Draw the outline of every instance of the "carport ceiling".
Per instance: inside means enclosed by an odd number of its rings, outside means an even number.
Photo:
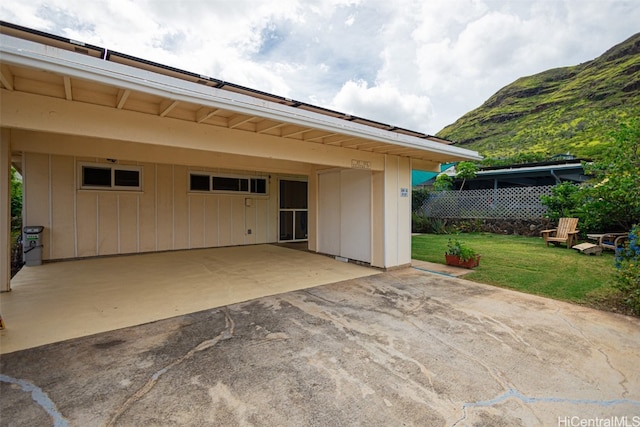
[[[384,154],[391,154],[434,162],[443,162],[468,158],[471,152],[450,146],[451,142],[432,136],[368,120],[262,92],[230,83],[143,60],[116,52],[5,23],[0,23],[3,34],[47,45],[70,52],[54,53],[48,63],[41,52],[22,60],[11,60],[20,56],[3,54],[0,78],[3,89],[124,110],[242,131]],[[129,85],[128,75],[122,75],[126,70],[142,84]],[[227,101],[217,105],[209,99],[223,99]],[[178,88],[177,91],[157,90],[162,87]],[[250,105],[256,108],[234,108],[234,105]],[[21,55],[26,51],[18,46],[17,52]],[[38,67],[46,61],[46,67]]]

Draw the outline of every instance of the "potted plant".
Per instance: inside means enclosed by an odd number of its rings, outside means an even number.
[[[479,265],[480,255],[473,249],[467,246],[458,240],[449,238],[447,245],[447,249],[445,253],[446,264],[448,265],[464,267],[470,269]]]

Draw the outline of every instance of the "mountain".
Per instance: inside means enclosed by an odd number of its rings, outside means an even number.
[[[444,128],[437,136],[455,141],[458,146],[475,150],[488,157],[512,156],[518,153],[533,153],[550,155],[569,153],[577,156],[595,158],[610,141],[609,133],[618,129],[619,123],[626,118],[640,115],[640,32],[612,48],[594,60],[578,65],[548,70],[535,75],[520,78],[497,92],[478,108],[464,115],[454,123]]]

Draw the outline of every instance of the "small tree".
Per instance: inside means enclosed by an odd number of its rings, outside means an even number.
[[[456,165],[456,178],[462,178],[463,180],[462,185],[461,183],[460,191],[462,191],[464,186],[467,179],[474,179],[477,175],[478,169],[477,165],[471,162],[467,162],[463,161]]]
[[[601,158],[591,164],[583,164],[585,172],[593,177],[588,184],[581,186],[565,183],[553,187],[551,196],[541,196],[542,203],[548,207],[547,217],[556,221],[559,217],[573,216],[580,217],[581,231],[628,231],[640,218],[640,119],[636,118],[620,126],[620,130],[612,135],[614,142],[603,154]]]
[[[585,170],[594,176],[593,185],[586,187],[583,196],[582,216],[585,220],[597,225],[602,230],[608,229],[628,231],[634,223],[640,219],[640,118],[637,117],[621,125],[619,131],[613,134],[614,142],[605,152],[602,158],[591,165],[585,165]]]
[[[450,176],[444,173],[440,173],[436,178],[436,179],[433,186],[436,191],[440,191],[449,190],[452,188],[453,184],[453,178]]]
[[[578,215],[578,210],[581,205],[581,191],[580,187],[570,182],[564,182],[552,187],[550,196],[542,195],[540,198],[543,205],[547,206],[547,212],[544,216],[555,222],[557,222],[559,218],[566,217],[572,217]]]

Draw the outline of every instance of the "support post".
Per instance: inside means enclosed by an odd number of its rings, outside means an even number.
[[[0,259],[0,292],[6,292],[11,290],[10,286],[11,270],[11,193],[10,188],[11,178],[11,161],[10,138],[10,132],[7,128],[0,130],[0,244],[2,249]]]

